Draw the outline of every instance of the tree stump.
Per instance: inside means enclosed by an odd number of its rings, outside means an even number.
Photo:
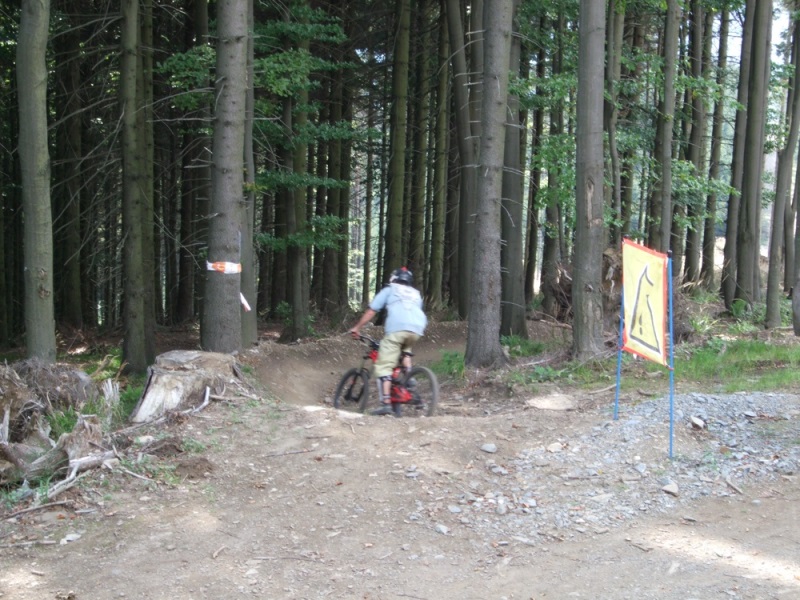
[[[233,356],[227,354],[197,351],[175,350],[158,356],[154,365],[148,369],[148,378],[141,397],[131,416],[131,422],[142,423],[154,420],[168,412],[187,406],[196,406],[202,402],[209,387],[211,394],[220,395],[227,384],[237,383],[238,377],[238,370]]]

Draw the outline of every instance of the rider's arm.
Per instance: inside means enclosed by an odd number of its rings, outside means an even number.
[[[356,325],[348,331],[355,337],[359,335],[360,329],[371,320],[377,314],[376,311],[371,308],[367,308],[362,316]]]

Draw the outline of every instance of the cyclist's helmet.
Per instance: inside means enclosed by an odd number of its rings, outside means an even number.
[[[394,270],[391,275],[390,279],[390,283],[397,283],[405,285],[412,286],[413,284],[413,273],[406,267],[401,267]]]

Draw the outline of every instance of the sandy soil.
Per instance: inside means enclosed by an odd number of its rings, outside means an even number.
[[[444,390],[441,415],[425,420],[359,416],[333,410],[328,403],[339,374],[357,362],[359,350],[355,342],[340,337],[285,347],[266,341],[241,358],[263,387],[264,400],[242,399],[232,404],[216,403],[201,413],[137,435],[161,437],[164,441],[138,464],[93,472],[61,499],[71,503],[0,520],[0,599],[102,600],[116,598],[189,600],[238,598],[293,599],[339,598],[390,600],[594,598],[599,599],[800,599],[800,483],[795,475],[723,497],[711,497],[660,515],[648,514],[615,527],[575,537],[554,535],[535,540],[493,533],[490,521],[468,523],[447,508],[448,499],[481,477],[482,445],[487,439],[503,440],[498,462],[522,450],[544,431],[590,431],[602,418],[597,397],[584,400],[584,410],[485,410],[504,404],[497,388]],[[417,347],[418,363],[437,359],[442,349],[464,349],[463,325],[441,325]]]

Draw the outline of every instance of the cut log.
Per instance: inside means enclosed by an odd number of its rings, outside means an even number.
[[[81,459],[91,452],[91,447],[99,445],[102,438],[102,432],[94,417],[80,415],[71,433],[62,434],[54,447],[48,450],[19,443],[12,443],[0,442],[0,457],[11,463],[16,469],[2,473],[2,483],[11,483],[26,480],[33,482],[58,474],[69,466],[72,461],[76,461]]]
[[[207,387],[215,394],[220,394],[227,384],[237,382],[238,374],[234,357],[227,354],[197,351],[176,350],[158,356],[154,365],[148,369],[148,378],[141,397],[131,416],[132,423],[143,423],[153,421],[168,412],[189,406],[196,406],[203,402]]]

